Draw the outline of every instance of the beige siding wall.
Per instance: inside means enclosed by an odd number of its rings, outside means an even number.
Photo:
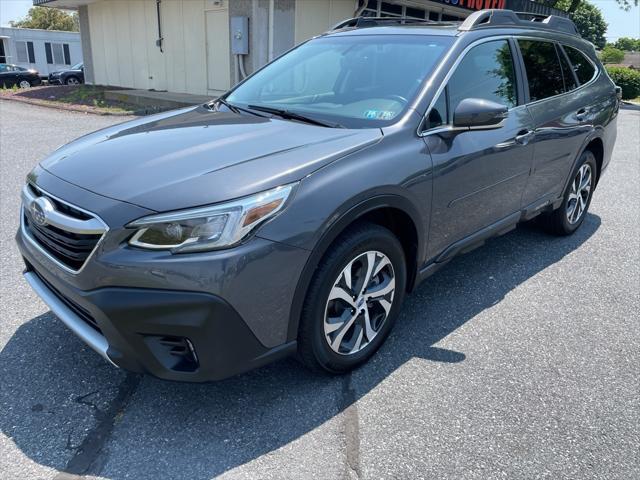
[[[356,5],[356,0],[299,0],[296,2],[295,23],[295,40],[296,44],[306,40],[325,31],[340,21],[354,16]]]
[[[95,72],[95,83],[133,88],[165,90],[205,95],[209,93],[207,85],[207,36],[205,30],[205,11],[209,9],[229,11],[208,0],[163,0],[161,7],[164,53],[156,46],[157,34],[156,0],[102,0],[88,5],[93,60]],[[215,77],[221,80],[220,85],[212,85],[221,90],[228,88],[230,74],[228,63],[210,67],[220,70]],[[209,32],[210,38],[220,36],[219,46],[228,42],[228,31]]]

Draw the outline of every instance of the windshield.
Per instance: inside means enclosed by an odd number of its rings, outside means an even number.
[[[74,65],[71,68],[71,70],[79,70],[83,67],[83,63],[81,62]]]
[[[352,36],[324,37],[309,41],[270,64],[239,86],[226,97],[227,102],[244,107],[253,106],[269,107],[296,113],[310,118],[332,122],[351,128],[368,128],[389,125],[406,110],[410,102],[445,51],[454,41],[449,37],[414,35],[356,35]]]

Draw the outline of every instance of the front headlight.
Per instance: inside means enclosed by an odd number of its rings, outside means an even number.
[[[204,251],[228,247],[238,243],[260,224],[277,214],[284,206],[296,184],[290,184],[227,203],[187,210],[145,217],[129,224],[127,228],[139,228],[129,241],[130,245],[140,248],[158,250],[170,250],[175,253],[194,252]]]

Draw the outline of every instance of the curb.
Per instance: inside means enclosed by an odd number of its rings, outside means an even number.
[[[143,116],[145,113],[139,113],[136,111],[129,113],[120,113],[95,110],[90,109],[90,107],[84,108],[77,106],[43,100],[32,99],[11,97],[0,96],[0,101],[10,101],[29,104],[53,109],[69,111],[80,113],[91,114],[105,116],[127,117],[130,116]]]

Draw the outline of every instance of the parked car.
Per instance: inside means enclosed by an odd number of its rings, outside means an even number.
[[[48,81],[49,84],[69,85],[78,85],[84,83],[84,67],[82,62],[71,67],[67,70],[62,70],[53,72],[49,74]]]
[[[38,71],[10,64],[0,64],[0,87],[10,88],[18,85],[21,88],[27,88],[41,84],[41,80]]]
[[[592,45],[580,38],[571,20],[553,17],[535,23],[507,11],[479,11],[460,24],[434,24],[407,19],[354,18],[280,57],[210,104],[142,118],[85,136],[53,152],[30,173],[23,191],[22,223],[16,239],[26,264],[25,277],[51,310],[91,347],[116,366],[173,380],[202,381],[220,379],[294,353],[310,368],[336,373],[346,372],[369,359],[389,335],[407,293],[451,259],[535,216],[552,232],[569,236],[583,224],[595,189],[610,160],[616,136],[616,121],[619,105],[615,87],[598,60]]]

